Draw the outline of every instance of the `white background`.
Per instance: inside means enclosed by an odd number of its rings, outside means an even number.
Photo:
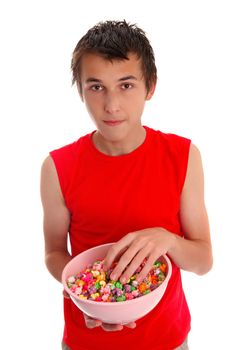
[[[190,273],[183,273],[184,286],[192,315],[192,329],[189,338],[190,350],[223,349],[233,349],[232,330],[228,316],[232,317],[232,264],[230,258],[232,251],[232,201],[233,195],[232,180],[233,176],[232,161],[233,142],[230,121],[233,116],[232,98],[233,70],[232,36],[233,28],[231,1],[190,1],[186,0],[166,1],[71,1],[14,1],[8,0],[0,7],[0,84],[1,94],[0,115],[1,169],[0,173],[1,215],[1,344],[8,344],[3,349],[59,350],[63,326],[61,287],[49,274],[44,266],[42,220],[39,187],[41,163],[50,150],[64,145],[93,130],[94,126],[87,115],[75,89],[71,87],[70,61],[72,52],[77,42],[86,31],[100,20],[113,19],[124,19],[137,24],[145,30],[155,51],[158,79],[156,94],[146,107],[142,123],[165,132],[173,132],[190,138],[201,149],[206,181],[206,203],[210,220],[214,257],[214,267],[210,273],[201,277]]]

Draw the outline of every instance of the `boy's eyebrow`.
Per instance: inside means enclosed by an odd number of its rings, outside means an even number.
[[[91,77],[87,79],[86,79],[85,83],[94,83],[92,82],[98,83],[102,83],[104,82],[100,79],[94,78],[95,77]],[[139,80],[134,76],[132,75],[127,75],[129,76],[125,76],[117,80],[120,81],[135,80]]]
[[[94,82],[98,83],[102,83],[103,82],[99,79],[90,77],[91,78],[86,79],[85,83],[90,83]]]
[[[136,77],[132,75],[128,75],[128,76],[123,77],[119,79],[119,81],[132,80],[137,80],[137,78]]]

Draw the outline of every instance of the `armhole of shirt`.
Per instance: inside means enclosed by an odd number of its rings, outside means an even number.
[[[182,152],[181,169],[179,185],[179,191],[181,195],[181,191],[182,192],[185,181],[186,178],[188,165],[189,157],[191,142],[191,140],[189,139],[183,138]]]
[[[59,162],[57,158],[56,151],[53,151],[49,152],[49,154],[52,159],[55,166],[55,167],[57,174],[59,182],[59,183],[64,200],[65,200],[65,192],[64,177],[62,173],[62,170],[60,166],[59,167]]]
[[[71,144],[66,146],[59,149],[54,150],[49,153],[54,162],[58,177],[60,185],[64,200],[65,200],[66,203],[67,191],[68,187],[71,179],[71,177],[73,166],[73,150],[74,144]]]

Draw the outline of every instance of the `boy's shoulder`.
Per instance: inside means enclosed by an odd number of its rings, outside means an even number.
[[[156,142],[158,142],[168,146],[174,147],[175,145],[180,146],[178,145],[190,144],[191,140],[188,138],[184,136],[174,133],[166,132],[159,130],[154,129],[147,127],[147,128]]]
[[[72,142],[59,147],[60,148],[56,148],[49,152],[51,156],[55,155],[56,156],[60,155],[61,156],[69,156],[74,157],[77,153],[77,152],[80,148],[84,147],[90,137],[90,134],[85,134],[87,135],[82,136],[76,140]]]

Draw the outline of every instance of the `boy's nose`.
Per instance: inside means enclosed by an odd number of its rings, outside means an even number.
[[[120,109],[119,101],[116,95],[117,94],[110,93],[106,96],[105,103],[105,111],[108,113],[112,114],[118,112]]]

